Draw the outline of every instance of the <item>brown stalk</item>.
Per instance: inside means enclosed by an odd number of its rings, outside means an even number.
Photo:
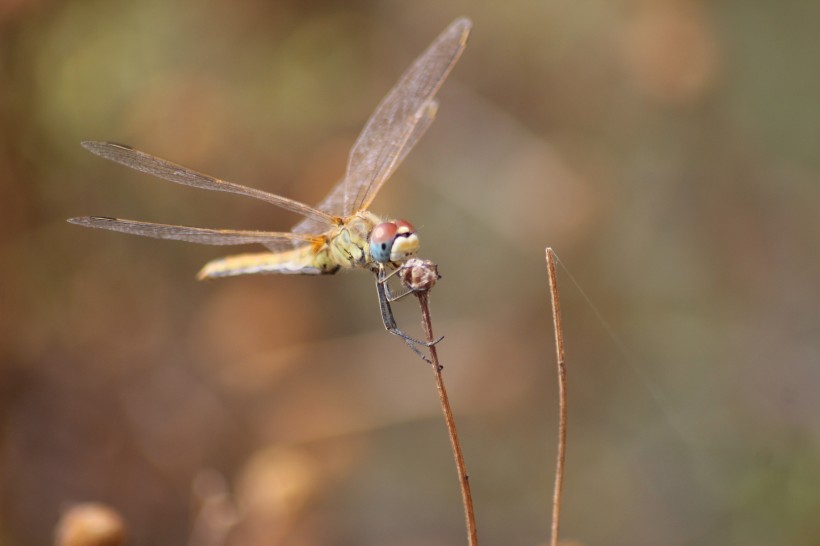
[[[431,318],[428,296],[429,291],[440,277],[438,273],[436,264],[427,260],[411,259],[402,267],[400,276],[405,287],[418,298],[422,313],[422,323],[426,338],[429,344],[430,360],[426,359],[431,365],[434,372],[438,394],[458,473],[465,515],[469,546],[477,546],[477,531],[467,470],[458,436],[454,418],[444,384],[442,372],[442,367],[439,362],[435,340],[432,329]]]
[[[559,394],[559,418],[557,456],[552,504],[551,546],[557,546],[558,542],[560,515],[560,506],[563,483],[566,448],[567,392],[563,333],[555,267],[555,255],[551,247],[546,247],[546,258],[553,318],[553,324],[556,343],[557,363]]]
[[[455,422],[444,383],[442,373],[443,368],[439,363],[436,346],[432,345],[429,349],[439,397],[457,469],[465,514],[468,538],[468,545],[477,546],[477,532],[468,474],[457,432]],[[431,342],[435,339],[433,335],[428,299],[428,293],[426,291],[415,293],[419,300],[422,313],[422,322],[427,340]]]

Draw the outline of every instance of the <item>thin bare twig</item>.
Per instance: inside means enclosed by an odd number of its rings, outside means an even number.
[[[468,545],[473,546],[478,545],[476,525],[468,475],[451,408],[443,380],[442,369],[437,356],[437,348],[434,344],[429,349],[441,406],[449,436],[458,473],[464,507],[468,538]],[[431,323],[427,291],[417,294],[422,311],[423,325],[428,342],[434,340]]]
[[[552,507],[551,546],[557,546],[558,542],[560,515],[560,507],[563,482],[566,446],[566,421],[567,417],[566,380],[566,370],[565,366],[563,333],[555,267],[555,255],[551,247],[546,247],[546,258],[553,315],[553,322],[556,345],[559,394],[559,422],[557,456]]]
[[[444,383],[442,372],[443,367],[439,363],[436,344],[432,344],[429,348],[431,365],[434,373],[441,406],[457,469],[464,508],[469,546],[478,546],[476,523],[468,475],[453,415]],[[415,259],[408,262],[402,274],[402,281],[418,298],[422,313],[422,323],[427,341],[431,343],[436,339],[433,334],[429,307],[428,292],[439,277],[436,264],[428,261]]]

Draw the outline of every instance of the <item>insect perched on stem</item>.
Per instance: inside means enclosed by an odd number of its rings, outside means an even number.
[[[472,25],[468,19],[461,18],[454,21],[413,63],[378,106],[366,124],[350,152],[345,176],[315,208],[294,200],[212,177],[120,144],[105,142],[82,142],[83,146],[92,153],[134,169],[179,184],[249,196],[302,215],[304,219],[288,232],[279,232],[209,229],[160,224],[106,217],[82,217],[68,219],[74,224],[150,237],[216,245],[239,245],[261,242],[269,251],[229,256],[211,261],[198,274],[199,279],[261,273],[296,274],[332,274],[341,269],[365,269],[375,273],[381,314],[385,329],[406,341],[410,347],[426,360],[417,346],[429,347],[441,340],[426,342],[412,338],[399,329],[389,304],[411,292],[392,295],[387,282],[419,248],[419,240],[412,225],[404,220],[383,220],[368,210],[379,190],[430,126],[435,116],[438,104],[435,95],[463,51]]]

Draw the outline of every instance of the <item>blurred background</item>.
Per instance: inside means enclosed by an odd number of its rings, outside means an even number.
[[[93,156],[78,145],[88,139],[120,141],[207,173],[310,203],[317,203],[343,174],[347,153],[371,111],[408,65],[456,16],[469,15],[475,24],[467,51],[440,93],[439,119],[372,205],[374,213],[410,219],[420,231],[423,256],[438,263],[443,277],[431,296],[435,332],[446,336],[439,349],[466,456],[482,544],[543,545],[548,535],[557,414],[557,388],[543,248],[552,245],[579,286],[560,270],[569,381],[569,438],[562,535],[585,545],[820,545],[820,153],[820,74],[817,63],[820,4],[811,2],[657,0],[512,2],[90,1],[3,0],[0,8],[0,545],[49,544],[60,514],[79,501],[103,502],[121,514],[132,544],[452,546],[465,543],[460,493],[430,369],[380,324],[372,277],[359,272],[320,278],[248,277],[201,283],[193,279],[200,265],[231,250],[129,236],[68,225],[69,216],[102,215],[206,227],[283,230],[299,221],[295,215],[250,199],[174,186]],[[411,300],[398,305],[400,324],[420,336],[419,307]]]

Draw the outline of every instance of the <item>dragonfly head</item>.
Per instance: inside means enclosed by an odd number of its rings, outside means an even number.
[[[415,229],[409,222],[402,220],[397,220],[392,222],[386,222],[376,225],[371,232],[369,245],[372,259],[379,263],[401,263],[417,253],[419,246],[419,241]]]

